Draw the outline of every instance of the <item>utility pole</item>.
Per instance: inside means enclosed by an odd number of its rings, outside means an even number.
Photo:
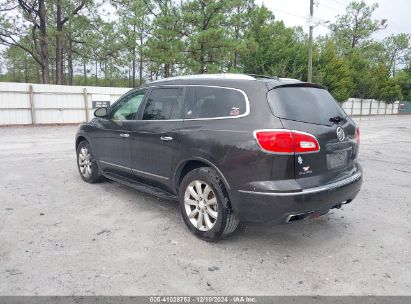
[[[313,20],[313,12],[314,0],[310,0],[310,6],[309,33],[309,41],[308,60],[308,71],[307,80],[308,82],[312,82],[312,61],[313,41],[313,27],[314,29]]]

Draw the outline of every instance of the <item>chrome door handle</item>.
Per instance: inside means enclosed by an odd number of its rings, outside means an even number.
[[[163,141],[171,141],[174,139],[172,137],[168,136],[162,136],[159,138]]]
[[[121,135],[120,133],[120,137],[127,138],[130,136],[130,135],[126,133],[122,133]]]

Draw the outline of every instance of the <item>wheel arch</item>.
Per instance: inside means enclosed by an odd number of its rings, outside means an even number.
[[[215,164],[210,161],[203,158],[196,157],[196,158],[189,159],[187,160],[181,161],[177,167],[175,178],[174,183],[175,181],[175,188],[177,195],[179,191],[179,187],[185,175],[189,172],[197,168],[202,167],[209,167],[215,170],[223,182],[224,185],[228,193],[230,189],[231,189],[229,184],[223,174]]]
[[[79,145],[82,141],[86,141],[88,142],[87,138],[85,137],[86,136],[80,135],[76,137],[75,147],[76,151]]]
[[[83,141],[87,141],[92,147],[92,142],[91,142],[89,137],[87,133],[83,130],[79,130],[76,135],[75,140],[75,148],[77,152],[78,145]]]

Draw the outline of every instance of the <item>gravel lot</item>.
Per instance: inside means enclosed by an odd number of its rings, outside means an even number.
[[[152,295],[156,294],[193,295],[227,294],[238,295],[411,295],[411,116],[395,117],[376,117],[357,119],[361,127],[361,140],[360,159],[364,169],[365,177],[362,191],[352,203],[319,219],[278,226],[248,226],[229,239],[216,243],[207,243],[199,240],[190,234],[181,220],[176,203],[156,198],[113,182],[90,185],[83,182],[77,173],[73,140],[76,127],[0,127],[0,295]]]

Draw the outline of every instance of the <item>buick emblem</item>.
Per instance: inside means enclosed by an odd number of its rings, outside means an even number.
[[[345,134],[344,130],[340,127],[338,127],[336,131],[337,135],[337,138],[340,140],[338,141],[343,141],[345,138]]]

